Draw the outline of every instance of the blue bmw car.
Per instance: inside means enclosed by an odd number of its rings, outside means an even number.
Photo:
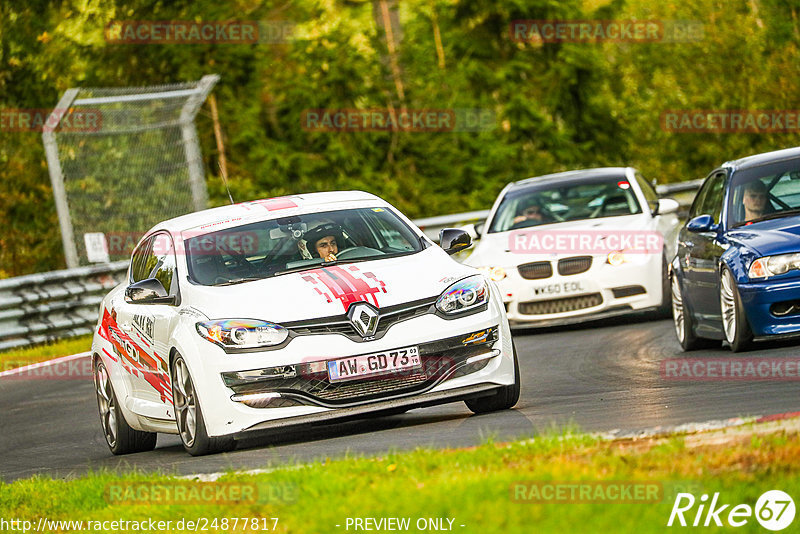
[[[796,335],[800,335],[800,147],[747,157],[725,163],[706,178],[690,209],[688,221],[679,232],[676,255],[671,264],[671,285],[675,330],[682,348],[687,351],[709,345],[712,340],[725,340],[733,352],[747,349],[753,340]]]

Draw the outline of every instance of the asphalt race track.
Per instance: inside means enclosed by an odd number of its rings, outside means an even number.
[[[38,474],[55,477],[78,476],[90,470],[134,468],[180,474],[209,473],[232,469],[255,469],[291,462],[371,454],[422,447],[473,446],[491,437],[496,440],[532,436],[550,428],[572,423],[584,431],[635,430],[659,426],[744,416],[800,411],[800,384],[796,381],[753,381],[723,382],[663,380],[660,372],[663,359],[683,357],[675,337],[671,320],[651,320],[639,317],[627,317],[580,326],[515,333],[522,377],[522,397],[515,410],[479,416],[472,415],[462,403],[417,410],[400,415],[282,431],[278,436],[245,441],[232,453],[194,458],[184,452],[177,436],[160,436],[156,451],[122,457],[111,456],[102,437],[91,380],[0,380],[0,478],[8,482]],[[737,355],[744,357],[798,357],[800,341],[759,344],[755,350]],[[709,358],[730,357],[728,349],[721,348],[690,353],[690,357]]]

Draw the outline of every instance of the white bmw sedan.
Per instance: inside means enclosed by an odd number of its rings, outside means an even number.
[[[459,264],[448,256],[471,245],[470,237],[460,230],[444,229],[439,248],[395,208],[379,198],[363,192],[330,192],[261,200],[202,211],[163,222],[145,234],[133,252],[127,279],[103,299],[92,348],[96,390],[103,433],[114,455],[154,449],[157,433],[179,434],[186,450],[193,455],[233,449],[237,437],[293,424],[318,423],[345,416],[403,412],[411,408],[463,401],[475,414],[514,407],[520,392],[519,371],[501,296],[496,285],[475,269]]]
[[[670,300],[666,259],[674,256],[678,203],[670,199],[660,199],[651,184],[633,168],[597,168],[540,176],[509,184],[499,195],[480,234],[480,240],[465,263],[478,268],[497,283],[512,326],[546,326],[572,323],[638,311],[654,310],[668,313]]]

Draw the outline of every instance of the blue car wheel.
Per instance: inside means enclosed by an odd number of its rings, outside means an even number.
[[[720,304],[723,330],[726,340],[730,345],[732,352],[738,352],[748,349],[753,339],[753,335],[745,314],[733,276],[728,268],[724,267],[721,274],[720,287]]]

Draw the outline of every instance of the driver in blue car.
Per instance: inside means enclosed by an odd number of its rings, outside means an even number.
[[[745,213],[744,218],[745,221],[751,221],[762,217],[774,211],[768,199],[768,192],[767,188],[763,182],[759,180],[755,180],[744,185],[744,191],[742,201]]]
[[[311,259],[315,257],[322,258],[324,262],[330,262],[338,260],[336,256],[339,252],[339,243],[344,243],[343,231],[341,227],[334,223],[325,223],[319,225],[312,229],[307,231],[298,243],[298,247],[304,259]]]

